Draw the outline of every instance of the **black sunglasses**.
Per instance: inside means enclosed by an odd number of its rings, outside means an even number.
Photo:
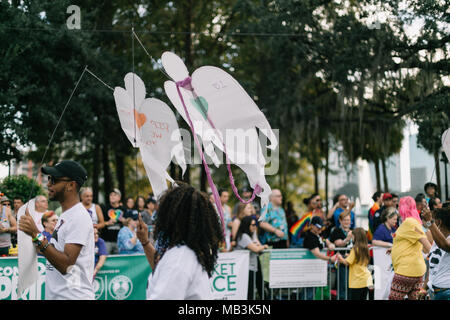
[[[3,203],[3,205],[7,206],[11,206],[11,203]]]
[[[48,179],[51,184],[54,185],[60,181],[64,181],[68,182],[73,180],[70,179],[56,178],[52,176],[49,176]]]
[[[252,223],[251,226],[256,226],[256,223]]]

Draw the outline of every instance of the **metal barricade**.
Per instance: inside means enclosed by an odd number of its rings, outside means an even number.
[[[253,297],[262,300],[349,300],[348,288],[349,270],[348,266],[341,264],[336,264],[328,263],[327,268],[327,286],[323,287],[311,287],[287,288],[279,289],[269,288],[269,281],[268,277],[263,277],[262,288],[257,289],[257,277],[256,273],[253,273]],[[264,254],[270,256],[271,251],[288,250],[290,249],[270,249],[264,251],[260,257],[262,269],[271,269],[267,257],[262,258]],[[339,252],[344,256],[345,252],[349,252],[350,248],[337,248],[331,251]],[[369,270],[373,270],[373,266],[369,265]],[[307,249],[298,249],[301,250],[310,251]],[[266,270],[266,275],[270,270]],[[324,252],[330,253],[329,250]]]

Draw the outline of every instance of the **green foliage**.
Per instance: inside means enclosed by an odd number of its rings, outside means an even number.
[[[13,175],[4,178],[0,185],[0,191],[6,195],[9,199],[13,200],[14,197],[21,197],[25,202],[39,195],[45,195],[45,192],[41,185],[40,185],[33,179],[28,178],[26,175]]]

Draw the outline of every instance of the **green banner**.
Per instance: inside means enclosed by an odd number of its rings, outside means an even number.
[[[94,281],[95,299],[98,300],[145,300],[147,284],[151,269],[145,255],[110,255],[107,259],[104,265],[97,275]]]
[[[94,287],[96,300],[146,300],[146,292],[147,282],[151,269],[144,255],[112,255],[107,257],[105,264],[98,273],[93,283]],[[36,284],[27,289],[21,297],[17,297],[18,269],[18,264],[16,256],[9,258],[0,258],[0,300],[44,300],[45,294],[45,258],[39,257],[38,262],[39,278]]]

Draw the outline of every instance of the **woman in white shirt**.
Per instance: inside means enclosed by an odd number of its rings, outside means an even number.
[[[171,188],[161,197],[158,212],[155,223],[155,247],[149,242],[147,226],[140,215],[137,235],[142,244],[149,263],[152,269],[147,288],[147,299],[152,300],[156,299],[183,300],[212,300],[212,295],[209,278],[212,276],[217,259],[220,243],[224,240],[220,220],[207,195],[182,182],[177,182],[178,186]]]

